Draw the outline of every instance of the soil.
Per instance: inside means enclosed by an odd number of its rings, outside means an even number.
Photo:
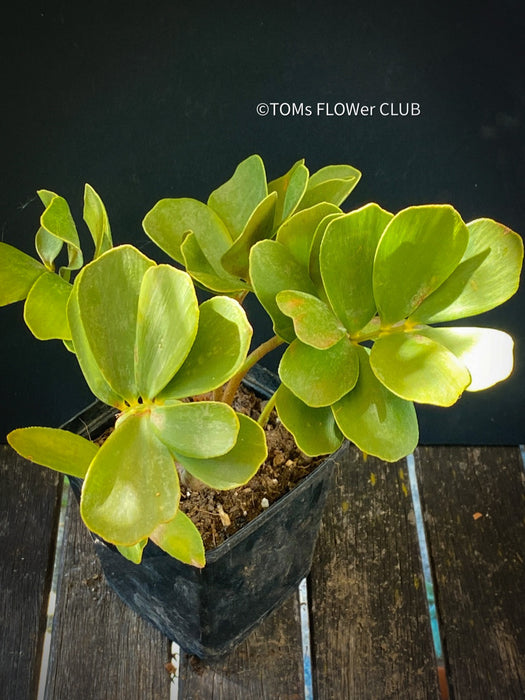
[[[201,533],[206,551],[214,548],[255,517],[280,497],[289,491],[318,465],[324,458],[310,458],[298,449],[292,436],[280,422],[273,410],[265,428],[267,437],[268,457],[256,474],[247,484],[229,491],[218,491],[207,487],[197,490],[184,490],[181,496],[180,507],[193,521]],[[233,404],[235,410],[257,420],[266,402],[241,385]]]

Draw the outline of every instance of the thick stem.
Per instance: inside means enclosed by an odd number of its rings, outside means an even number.
[[[232,404],[234,398],[238,388],[242,380],[251,367],[252,367],[264,356],[284,343],[284,340],[277,336],[274,336],[263,343],[252,351],[241,368],[230,380],[226,385],[222,397],[222,401],[230,405]]]

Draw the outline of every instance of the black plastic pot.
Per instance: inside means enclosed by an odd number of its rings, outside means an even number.
[[[144,551],[142,563],[138,566],[122,557],[115,548],[94,536],[95,547],[109,584],[128,605],[186,651],[206,659],[223,656],[248,635],[255,626],[295,591],[299,583],[309,572],[324,506],[338,452],[321,464],[295,488],[216,548],[207,552],[205,568],[201,569],[182,564],[149,542]],[[259,370],[251,374],[247,384],[266,395],[276,379],[268,372]],[[96,414],[82,418],[92,435],[104,425],[104,420]],[[78,498],[81,484],[79,480],[70,480]]]

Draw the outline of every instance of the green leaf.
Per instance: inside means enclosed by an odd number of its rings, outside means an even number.
[[[75,284],[69,298],[67,310],[68,321],[72,338],[72,348],[75,353],[82,372],[90,389],[95,396],[106,404],[122,409],[125,407],[124,398],[115,392],[108,383],[103,375],[90,347],[80,316],[78,301],[78,284]]]
[[[472,380],[466,391],[477,391],[485,389],[505,379],[511,374],[513,367],[513,351],[514,343],[512,337],[503,331],[489,328],[429,328],[418,331],[423,335],[439,343],[451,351],[468,370]]]
[[[259,204],[252,214],[240,236],[235,241],[232,246],[222,257],[221,261],[224,268],[232,274],[245,280],[249,280],[249,256],[252,246],[257,242],[271,237],[273,230],[273,225],[277,195],[276,193],[271,193]]]
[[[200,304],[199,323],[196,337],[189,354],[181,368],[159,396],[162,400],[195,396],[218,388],[234,376],[244,363],[250,345],[252,330],[243,308],[237,301],[226,297],[214,297]]]
[[[208,290],[221,293],[231,293],[249,289],[249,285],[223,270],[220,277],[215,271],[204,254],[198,243],[196,235],[192,232],[187,234],[181,247],[181,251],[186,269],[196,282]]]
[[[142,556],[143,550],[147,543],[149,539],[145,538],[133,545],[129,546],[123,546],[117,545],[118,550],[122,556],[136,564],[140,564],[142,560]]]
[[[14,247],[1,241],[0,244],[0,306],[7,305],[25,299],[31,288],[36,281],[45,271],[45,267],[38,261]]]
[[[14,430],[7,435],[8,443],[24,458],[35,463],[75,477],[84,478],[90,464],[96,456],[99,449],[97,445],[78,435],[65,430],[43,427],[30,427]]]
[[[237,441],[232,450],[223,456],[207,459],[195,459],[181,455],[177,455],[177,461],[193,476],[212,488],[222,490],[235,488],[246,483],[250,480],[267,457],[267,451],[264,431],[256,422],[244,415],[238,414],[240,427]]]
[[[171,556],[187,564],[200,568],[205,567],[205,553],[201,535],[191,520],[179,509],[173,519],[167,523],[157,527],[151,535],[151,538],[157,545]]]
[[[339,206],[347,197],[357,184],[361,176],[361,172],[349,165],[331,165],[320,169],[310,177],[305,194],[300,202],[298,209],[303,209],[308,208],[320,202],[329,202]]]
[[[328,225],[322,241],[320,252],[320,270],[325,290],[335,313],[351,334],[364,327],[376,313],[376,308],[372,283],[374,257],[381,235],[393,216],[376,204],[372,203],[332,221]]]
[[[328,298],[324,286],[321,275],[320,266],[320,250],[326,230],[330,223],[342,215],[342,212],[328,215],[321,221],[316,230],[311,244],[309,264],[309,274],[316,287],[318,296],[328,302]]]
[[[455,355],[442,345],[419,333],[415,332],[410,334],[396,333],[380,337],[375,343],[371,351],[370,363],[375,375],[390,391],[406,400],[442,406],[449,406],[455,403],[470,383],[470,375],[464,364],[457,359]]]
[[[138,303],[138,317],[136,329],[136,359],[135,368],[138,393],[144,398],[153,399],[168,383],[183,363],[189,352],[197,332],[199,314],[197,297],[189,275],[167,264],[148,268],[143,278]]]
[[[279,178],[268,183],[268,193],[276,192],[278,196],[274,224],[276,227],[293,214],[306,190],[309,174],[308,169],[304,166],[304,159],[295,163],[287,173]]]
[[[315,288],[306,270],[299,263],[285,246],[276,241],[265,240],[258,243],[253,247],[250,256],[250,276],[254,290],[260,302],[272,319],[275,333],[290,343],[295,337],[292,320],[281,312],[276,301],[276,296],[280,291],[287,290],[301,291],[315,295]]]
[[[300,450],[310,456],[315,456],[332,453],[341,445],[343,437],[336,424],[332,411],[329,407],[314,408],[307,405],[293,394],[287,387],[281,384],[276,394],[276,407],[279,418],[288,431],[292,433]]]
[[[311,251],[313,240],[320,223],[328,216],[342,213],[335,205],[323,202],[306,209],[304,209],[296,213],[282,224],[277,233],[276,240],[287,248],[298,262],[307,270],[309,269]]]
[[[239,423],[236,412],[226,403],[207,401],[200,401],[191,403],[179,403],[168,405],[154,405],[151,409],[151,420],[159,439],[174,453],[190,457],[206,459],[223,455],[230,451],[235,444],[239,430]]]
[[[336,317],[328,306],[318,298],[306,293],[286,290],[278,293],[276,297],[277,304],[282,312],[293,319],[295,333],[300,341],[308,345],[321,349],[326,349],[331,347],[341,340],[346,334],[345,328]]]
[[[489,219],[481,219],[468,223],[469,242],[460,264],[438,289],[426,299],[411,317],[417,322],[434,323],[457,319],[479,314],[494,308],[508,299],[517,291],[523,258],[523,242],[520,236],[502,225]]]
[[[117,422],[115,430],[103,444],[89,467],[83,486],[81,500],[81,515],[88,528],[108,541],[119,545],[130,546],[149,536],[158,525],[173,518],[177,510],[180,494],[179,483],[174,461],[167,448],[155,435],[148,412],[130,412],[125,413]]]
[[[268,193],[267,188],[265,168],[262,160],[259,155],[252,155],[238,165],[233,175],[228,181],[212,192],[208,200],[208,206],[217,213],[226,224],[234,241],[239,236],[240,236],[252,214],[261,201],[266,198]]]
[[[98,258],[103,253],[110,249],[113,245],[111,231],[108,216],[104,205],[100,197],[94,189],[87,183],[84,190],[84,202],[83,217],[89,229],[95,245],[95,249],[94,258]]]
[[[397,214],[386,227],[378,246],[374,263],[373,280],[374,294],[378,310],[384,325],[391,325],[411,315],[419,305],[447,279],[460,262],[468,242],[468,230],[457,212],[450,205],[425,205],[406,209]]]
[[[223,254],[228,250],[232,243],[232,238],[225,224],[217,214],[209,207],[197,200],[188,198],[161,199],[146,216],[143,221],[143,227],[145,232],[162,250],[179,263],[184,264],[184,259],[181,251],[181,247],[188,232],[192,231],[195,235],[202,251],[212,268],[219,277],[224,273],[220,260]]]
[[[137,399],[140,394],[135,380],[135,362],[137,322],[139,297],[143,277],[147,270],[155,264],[133,247],[126,245],[111,249],[85,267],[79,275],[75,283],[78,288],[78,304],[80,319],[89,347],[102,374],[115,393],[131,402]],[[76,340],[74,335],[73,340],[76,347]]]
[[[63,243],[67,245],[68,257],[68,265],[60,268],[60,275],[69,282],[70,271],[82,268],[83,258],[77,231],[68,205],[65,199],[55,194],[51,199],[41,217],[41,228],[37,235],[37,249],[46,267],[52,268],[54,260],[62,248]],[[44,199],[51,193],[46,192]]]
[[[345,436],[354,443],[364,452],[390,462],[396,461],[409,454],[416,448],[418,440],[418,421],[413,403],[402,399],[390,392],[375,376],[370,367],[367,349],[359,346],[359,378],[356,387],[331,407],[338,425]]]
[[[28,327],[35,337],[41,340],[56,339],[71,340],[71,333],[67,317],[67,305],[73,286],[53,272],[44,272],[36,281],[28,293],[24,308],[24,319]]]
[[[336,344],[328,349],[322,350],[307,345],[298,340],[293,341],[284,353],[279,366],[279,375],[283,383],[299,398],[310,407],[328,406],[335,402],[354,387],[358,377],[359,363],[356,348],[345,336]]]

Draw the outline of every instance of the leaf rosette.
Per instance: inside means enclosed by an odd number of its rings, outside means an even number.
[[[190,198],[167,198],[160,200],[144,218],[143,227],[147,235],[165,252],[184,267],[200,286],[213,292],[241,296],[252,289],[249,266],[250,251],[258,241],[273,239],[277,229],[294,214],[323,202],[331,205],[334,210],[341,213],[338,207],[351,192],[360,179],[360,172],[350,165],[328,166],[311,175],[301,159],[284,175],[268,183],[263,162],[259,155],[252,155],[240,163],[230,179],[212,192],[206,203]]]
[[[211,400],[188,400],[196,394],[209,394],[229,380],[243,366],[253,332],[242,307],[233,298],[215,297],[199,305],[190,275],[169,265],[158,265],[129,245],[112,248],[84,267],[75,280],[67,310],[73,348],[88,384],[97,398],[119,410],[114,430],[100,448],[67,431],[41,428],[21,429],[10,434],[9,442],[23,455],[49,467],[84,478],[80,511],[88,528],[116,546],[133,561],[140,561],[141,551],[149,537],[172,555],[197,566],[205,565],[201,538],[194,526],[179,510],[180,487],[177,464],[194,477],[215,489],[235,488],[249,480],[267,456],[263,429],[250,418],[236,413],[228,404]]]
[[[250,254],[251,274],[256,294],[272,318],[275,332],[289,343],[278,368],[282,384],[276,395],[276,406],[281,419],[306,454],[321,454],[336,448],[346,436],[365,452],[393,462],[410,453],[418,443],[418,428],[414,402],[450,407],[466,391],[483,390],[507,378],[513,367],[513,340],[508,334],[491,328],[433,327],[429,324],[455,320],[489,311],[511,297],[518,287],[523,257],[523,242],[515,232],[487,218],[466,224],[450,205],[413,206],[394,215],[371,203],[344,216],[322,210],[310,227],[302,222],[293,236],[293,218],[279,229],[275,240],[257,243]]]

